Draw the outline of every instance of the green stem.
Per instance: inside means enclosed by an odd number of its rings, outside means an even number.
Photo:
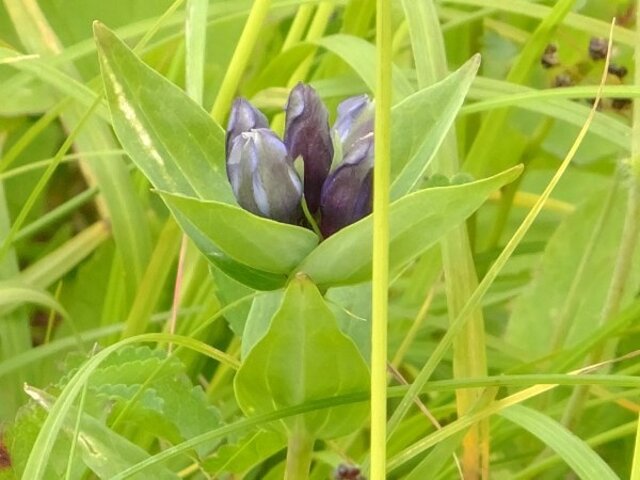
[[[309,210],[307,203],[304,197],[302,197],[301,204],[305,217],[309,223],[312,229],[316,234],[319,238],[321,240],[324,238],[315,219]]]
[[[211,112],[212,117],[218,122],[222,122],[231,106],[236,90],[250,58],[259,37],[262,31],[262,26],[270,7],[271,0],[255,0],[252,7],[234,53],[223,80]]]
[[[290,435],[288,442],[285,475],[285,480],[303,480],[308,478],[310,469],[311,461],[315,439],[307,433],[301,425],[298,425]]]
[[[374,175],[373,226],[372,306],[372,344],[371,367],[371,422],[370,453],[371,457],[370,474],[371,480],[383,480],[386,476],[386,423],[387,411],[386,407],[387,363],[387,339],[389,266],[389,194],[390,172],[390,132],[392,29],[391,18],[391,4],[389,0],[378,0],[376,17],[377,45],[377,57],[375,119],[375,152],[376,164]]]
[[[290,27],[282,47],[282,51],[286,51],[300,41],[303,36],[303,33],[312,15],[315,6],[311,4],[306,4],[300,6]]]

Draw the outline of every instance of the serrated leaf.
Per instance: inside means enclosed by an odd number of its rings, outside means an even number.
[[[335,318],[314,284],[305,276],[297,276],[289,284],[281,306],[272,319],[268,332],[255,345],[244,360],[235,377],[234,386],[238,403],[247,416],[263,414],[310,401],[342,394],[360,392],[369,388],[368,368],[353,342],[340,331]],[[318,438],[329,438],[347,434],[360,427],[369,410],[362,404],[353,404],[307,413],[299,417],[285,419],[278,424],[278,428],[288,432],[302,428],[308,435]]]
[[[392,272],[404,265],[441,239],[446,233],[463,221],[485,202],[489,194],[514,180],[522,172],[522,167],[515,167],[495,176],[474,182],[461,185],[426,189],[408,195],[392,203],[390,207],[390,236],[389,240],[390,268]],[[370,278],[372,258],[372,217],[371,215],[341,230],[320,244],[300,265],[297,270],[306,274],[319,286],[334,286],[360,283]]]
[[[121,471],[150,457],[148,453],[140,447],[114,432],[93,417],[82,412],[81,417],[77,445],[85,465],[89,467],[98,477],[106,479],[111,478]],[[142,480],[148,474],[154,478],[171,480],[180,478],[165,467],[157,465],[144,475],[136,475],[131,478]],[[54,403],[55,398],[38,389],[29,388],[29,395],[48,411]],[[73,409],[63,425],[63,430],[71,439],[75,434],[75,419],[78,414],[77,409]]]

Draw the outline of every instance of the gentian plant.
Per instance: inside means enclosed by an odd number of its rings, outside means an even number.
[[[348,98],[340,103],[333,129],[329,123],[329,114],[316,90],[301,82],[290,93],[285,110],[286,119],[283,139],[270,130],[266,117],[246,99],[238,98],[230,108],[227,134],[216,120],[177,86],[149,67],[105,26],[97,23],[94,28],[111,124],[120,144],[167,207],[164,218],[170,228],[175,221],[209,263],[211,278],[216,290],[217,318],[225,318],[240,343],[240,358],[234,358],[200,342],[212,320],[205,320],[194,330],[178,323],[179,335],[159,334],[127,338],[131,341],[158,341],[191,347],[234,370],[233,398],[225,399],[232,416],[262,417],[259,427],[272,433],[268,444],[273,454],[287,446],[286,479],[305,479],[308,473],[315,441],[344,436],[362,429],[370,413],[366,400],[370,396],[368,312],[345,315],[353,302],[369,303],[372,265],[372,177],[374,173],[373,103],[366,94]],[[435,86],[419,89],[407,81],[399,81],[391,116],[377,141],[391,146],[390,192],[388,242],[390,273],[398,274],[481,206],[490,194],[516,178],[521,170],[516,167],[486,179],[425,189],[424,181],[475,75],[480,61],[475,57]],[[116,344],[91,357],[52,400],[34,392],[51,405],[51,414],[41,425],[22,478],[43,478],[45,462],[73,407],[88,378],[120,344]],[[217,417],[209,411],[205,396],[197,392],[173,410],[192,410],[191,405],[205,406],[188,429],[172,428],[160,444],[171,441],[178,450],[198,437],[204,440],[187,448],[202,461],[213,456],[218,445],[206,432],[220,433]],[[122,461],[124,471],[101,473],[102,478],[125,478],[143,469],[152,478],[174,478],[156,464],[157,472],[141,461],[148,455],[140,449],[133,460]],[[147,389],[147,370],[131,391],[155,398],[163,391]],[[153,405],[175,405],[177,397],[172,394],[154,401]],[[125,398],[126,410],[139,398],[137,393]],[[72,423],[84,430],[84,414]],[[92,443],[83,440],[76,445],[81,450]],[[91,450],[83,451],[83,458],[95,458]],[[105,469],[103,461],[91,468]],[[169,228],[163,235],[177,231]]]
[[[322,234],[325,238],[371,213],[374,157],[373,139],[374,105],[366,94],[345,99],[338,107],[338,115],[332,132],[329,125],[327,108],[311,86],[300,83],[291,91],[286,107],[286,123],[283,141],[268,127],[266,117],[246,99],[238,98],[233,103],[226,134],[226,157],[227,173],[235,196],[240,206],[257,215],[287,223],[300,224],[305,221],[300,203],[303,197],[310,217],[307,221],[313,223],[318,222]],[[304,177],[302,182],[295,169],[297,159],[303,162]],[[338,164],[331,173],[332,162]],[[339,144],[335,149],[332,138]]]

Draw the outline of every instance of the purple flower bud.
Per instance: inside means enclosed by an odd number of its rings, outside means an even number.
[[[373,176],[374,156],[374,135],[370,133],[354,143],[342,162],[328,177],[322,189],[321,202],[321,211],[322,215],[320,227],[322,234],[326,238],[346,226],[357,221],[371,213],[372,209]]]
[[[284,144],[272,130],[261,128],[242,133],[234,138],[227,162],[227,171],[234,194],[240,205],[254,214],[287,223],[294,223],[299,219],[302,184],[293,166]]]
[[[226,156],[229,157],[231,147],[234,139],[242,133],[253,129],[262,128],[268,128],[269,126],[267,119],[264,114],[254,107],[249,101],[244,98],[239,97],[234,100],[231,110],[226,135]]]
[[[342,144],[343,151],[347,151],[359,139],[373,132],[374,128],[374,105],[368,95],[360,95],[348,98],[339,104],[338,109],[338,115],[334,127]]]
[[[327,109],[313,88],[301,82],[291,91],[286,108],[286,123],[284,137],[284,142],[292,159],[302,157],[304,164],[304,189],[306,202],[310,212],[315,213],[319,206],[322,186],[329,172],[333,156],[333,145],[331,139]]]

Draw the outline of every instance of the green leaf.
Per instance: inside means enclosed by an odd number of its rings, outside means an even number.
[[[54,310],[67,319],[68,315],[64,308],[47,292],[16,281],[0,281],[0,316],[4,315],[18,306],[24,304],[36,304]]]
[[[522,352],[531,360],[544,356],[564,347],[570,347],[591,337],[598,327],[600,315],[605,302],[615,263],[621,236],[625,214],[626,196],[624,191],[617,192],[611,202],[605,201],[609,193],[597,190],[563,221],[548,241],[543,255],[526,290],[518,297],[514,305],[505,336],[506,341],[513,345],[528,345]],[[624,302],[630,299],[640,282],[640,269],[632,268],[627,292],[623,298]],[[636,255],[634,266],[638,265],[640,255]]]
[[[266,292],[254,298],[247,316],[242,335],[241,354],[241,358],[246,358],[250,351],[261,338],[266,334],[269,329],[271,319],[281,306],[283,294],[283,290],[276,290],[278,291]]]
[[[375,68],[376,56],[376,49],[374,45],[361,38],[350,35],[339,34],[323,37],[315,42],[319,45],[335,54],[347,63],[364,81],[371,92],[375,91],[376,72]],[[394,66],[393,69],[393,97],[396,102],[405,98],[413,93],[414,89],[401,70]]]
[[[545,414],[521,405],[515,405],[498,413],[503,417],[529,431],[557,453],[582,480],[615,480],[619,478],[603,460],[583,441],[573,433]]]
[[[204,110],[177,87],[142,62],[131,50],[103,25],[96,23],[94,29],[101,65],[103,79],[115,131],[124,149],[156,189],[170,193],[235,205],[237,205],[226,175],[224,144],[224,131]],[[254,288],[267,290],[281,287],[287,278],[239,263],[227,256],[217,245],[201,232],[191,229],[189,233],[194,241],[220,269],[233,278]],[[180,212],[174,211],[177,221],[183,225],[188,221]]]
[[[288,274],[318,244],[318,237],[311,231],[298,226],[290,225],[259,217],[239,207],[213,201],[208,201],[161,192],[161,196],[173,211],[177,211],[181,214],[179,218],[189,220],[182,225],[187,235],[194,228],[218,246],[230,258],[251,267],[276,274]],[[205,246],[198,245],[205,255],[209,254]]]
[[[391,128],[393,166],[402,168],[392,181],[390,195],[393,201],[412,191],[421,181],[428,166],[437,153],[453,123],[479,67],[480,57],[476,55],[459,69],[438,83],[415,93],[394,106],[392,110],[392,130]]]
[[[369,373],[365,363],[352,341],[339,330],[335,318],[314,284],[305,276],[297,276],[290,283],[285,293],[282,305],[273,318],[267,334],[253,347],[237,372],[234,383],[237,401],[247,416],[255,416],[326,397],[362,391],[369,388]],[[282,420],[277,427],[289,432],[293,427],[300,428],[300,422],[308,435],[320,438],[329,438],[348,434],[359,428],[366,417],[368,410],[362,403],[306,413],[301,417]]]
[[[102,24],[96,22],[94,26],[104,84],[116,133],[122,145],[132,159],[157,189],[175,193],[236,204],[226,175],[224,145],[224,132],[203,109],[176,86],[143,63],[130,49]]]
[[[138,463],[150,457],[148,453],[137,445],[117,434],[99,421],[86,413],[82,412],[76,447],[80,450],[83,463],[101,478],[110,478],[129,467]],[[156,465],[152,467],[152,471],[148,472],[143,475],[136,475],[131,478],[142,480],[146,475],[150,475],[154,478],[171,480],[180,478],[165,467]],[[30,396],[35,399],[44,408],[49,411],[56,398],[43,391],[30,387],[28,391]],[[64,432],[71,437],[75,434],[75,420],[78,414],[77,408],[72,410],[63,427]]]
[[[461,185],[426,189],[408,195],[394,202],[390,207],[390,268],[392,272],[401,267],[438,241],[445,234],[469,216],[482,205],[490,193],[513,181],[522,171],[522,167],[515,167],[492,177]],[[316,284],[323,286],[333,286],[359,283],[367,280],[370,276],[372,257],[372,215],[341,230],[320,244],[299,266],[298,270],[311,277]]]

